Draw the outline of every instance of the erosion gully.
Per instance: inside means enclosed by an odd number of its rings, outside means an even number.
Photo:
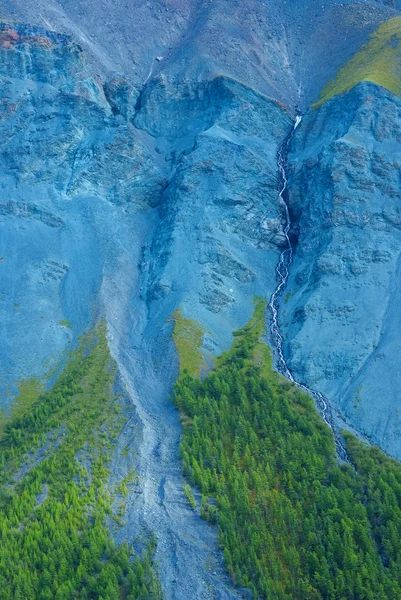
[[[324,421],[332,431],[335,441],[338,457],[345,462],[351,463],[345,447],[342,442],[333,418],[332,411],[328,399],[322,394],[297,381],[291,372],[284,355],[283,344],[283,339],[278,322],[279,300],[286,286],[293,260],[294,251],[290,236],[291,222],[288,200],[288,183],[286,170],[287,164],[287,157],[290,145],[296,130],[302,121],[302,117],[298,115],[292,129],[282,144],[278,153],[279,190],[279,198],[284,209],[285,221],[284,233],[286,240],[286,247],[281,253],[276,268],[277,285],[270,299],[269,306],[271,312],[270,327],[270,333],[277,361],[276,367],[279,372],[289,380],[312,397]]]

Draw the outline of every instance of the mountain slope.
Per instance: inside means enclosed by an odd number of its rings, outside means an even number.
[[[399,61],[400,55],[401,17],[396,17],[384,23],[371,35],[369,40],[346,65],[340,70],[335,79],[324,87],[320,99],[313,107],[317,107],[335,95],[343,94],[362,81],[369,81],[382,86],[399,96],[401,92],[401,74]]]
[[[331,99],[319,109],[310,111],[295,136],[291,154],[290,205],[299,236],[287,290],[287,302],[283,308],[282,322],[290,368],[299,380],[324,393],[338,404],[351,422],[393,455],[401,457],[398,388],[398,355],[400,329],[397,308],[400,250],[400,182],[399,178],[400,150],[400,99],[382,88],[366,82],[359,84],[346,94]]]
[[[102,317],[106,319],[110,349],[133,407],[132,418],[142,432],[136,459],[141,491],[132,500],[118,541],[153,529],[158,539],[157,559],[166,598],[237,598],[225,575],[214,531],[197,517],[186,503],[179,461],[180,422],[169,397],[180,366],[172,337],[174,315],[200,322],[203,376],[217,354],[231,346],[232,334],[252,317],[254,295],[269,298],[277,285],[275,269],[281,252],[286,249],[286,212],[277,190],[283,184],[276,159],[293,127],[296,110],[306,113],[291,142],[287,163],[288,186],[284,195],[290,210],[294,259],[280,313],[286,359],[296,379],[325,394],[356,427],[400,458],[398,415],[398,316],[400,99],[383,79],[368,77],[369,63],[349,80],[341,69],[360,51],[380,25],[389,35],[392,65],[398,66],[398,38],[392,38],[392,24],[398,23],[396,3],[318,1],[214,2],[107,2],[0,0],[4,20],[0,24],[0,219],[0,316],[1,404],[7,411],[24,380],[33,376],[52,384],[79,338]],[[321,107],[309,108],[323,90],[331,89]],[[337,84],[324,89],[339,70]]]

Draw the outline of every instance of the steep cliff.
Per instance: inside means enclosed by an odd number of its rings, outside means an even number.
[[[1,209],[3,233],[1,237],[2,319],[2,384],[3,398],[9,384],[16,384],[21,377],[41,375],[59,360],[68,343],[77,337],[92,318],[107,259],[113,260],[108,240],[113,225],[123,212],[139,210],[156,202],[164,183],[163,176],[148,150],[133,132],[133,126],[113,114],[105,98],[102,85],[88,75],[80,48],[68,38],[25,26],[14,27],[0,24],[1,57],[1,138],[0,147]]]
[[[282,315],[282,323],[285,334],[285,352],[289,357],[289,365],[296,378],[321,391],[336,403],[350,422],[393,455],[401,457],[398,390],[398,355],[399,321],[397,316],[400,245],[400,81],[400,21],[398,17],[385,23],[341,70],[334,81],[325,87],[318,102],[306,114],[294,138],[289,159],[289,203],[293,224],[292,233],[297,243]]]
[[[336,401],[351,421],[391,453],[400,456],[398,409],[398,357],[399,321],[396,310],[401,242],[400,231],[400,100],[382,88],[369,83],[360,83],[347,94],[331,100],[318,110],[309,113],[297,133],[291,155],[290,206],[299,237],[282,314],[282,321],[291,368],[298,377]]]
[[[286,249],[286,212],[277,190],[281,182],[277,159],[299,111],[306,113],[288,148],[286,201],[289,205],[294,259],[279,312],[284,339],[284,355],[296,379],[325,394],[355,427],[400,459],[401,455],[397,370],[399,336],[400,177],[399,19],[395,2],[288,1],[210,2],[81,2],[13,0],[0,5],[7,21],[0,21],[0,311],[1,406],[8,410],[22,380],[35,376],[51,383],[81,334],[101,317],[106,318],[110,348],[133,406],[131,417],[139,441],[135,461],[141,484],[129,494],[125,522],[115,538],[131,540],[152,529],[158,538],[157,556],[166,598],[237,598],[227,579],[213,530],[193,513],[183,495],[179,455],[180,423],[168,397],[179,370],[171,317],[179,307],[183,319],[195,319],[204,333],[200,349],[206,371],[216,355],[230,346],[233,332],[250,320],[255,294],[269,299],[277,284],[275,269],[281,252]]]

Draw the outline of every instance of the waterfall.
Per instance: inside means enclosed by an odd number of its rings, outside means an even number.
[[[288,150],[296,130],[302,120],[302,116],[297,116],[293,128],[280,147],[278,154],[278,168],[280,185],[279,200],[284,210],[285,224],[283,232],[286,240],[286,246],[280,255],[276,268],[277,285],[270,299],[269,306],[271,312],[270,327],[270,333],[277,360],[277,370],[290,381],[312,397],[324,421],[330,428],[334,436],[338,455],[342,460],[350,462],[346,449],[340,438],[333,420],[331,408],[327,399],[324,395],[295,380],[288,366],[283,349],[283,340],[278,321],[279,300],[287,284],[294,253],[290,237],[291,221],[287,198],[288,194],[288,183],[286,171]]]

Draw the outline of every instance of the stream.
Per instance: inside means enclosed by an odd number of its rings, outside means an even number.
[[[297,381],[291,373],[284,355],[283,344],[283,339],[278,322],[279,300],[286,286],[293,260],[294,252],[290,237],[291,221],[288,203],[288,182],[286,172],[288,150],[296,130],[302,121],[302,117],[298,115],[291,131],[284,141],[278,153],[278,166],[280,186],[279,197],[284,209],[285,219],[285,226],[283,232],[286,239],[286,247],[281,253],[276,268],[277,285],[270,299],[269,306],[271,312],[270,333],[277,361],[276,367],[279,372],[298,387],[310,395],[314,400],[318,410],[324,421],[332,431],[335,441],[337,453],[340,459],[349,463],[351,462],[349,458],[345,447],[341,440],[334,422],[330,405],[328,399],[322,394]]]

